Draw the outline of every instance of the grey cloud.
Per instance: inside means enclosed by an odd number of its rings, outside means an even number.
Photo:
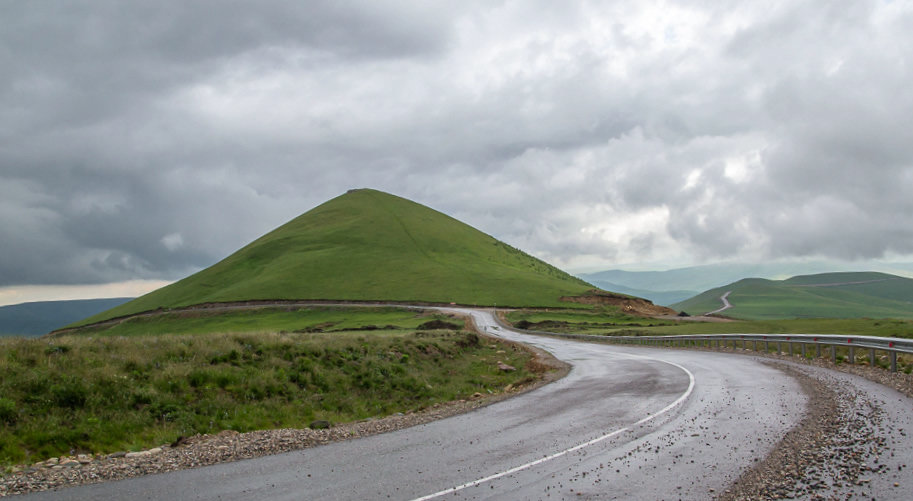
[[[403,2],[325,2],[193,3],[150,4],[13,2],[0,7],[0,63],[7,70],[0,79],[0,156],[2,259],[0,284],[101,282],[131,278],[177,278],[209,264],[296,215],[353,187],[371,186],[414,199],[448,213],[539,256],[560,263],[682,260],[817,256],[854,259],[913,253],[909,219],[913,205],[906,189],[913,180],[913,130],[906,126],[910,108],[911,8],[900,4],[792,2],[771,9],[763,2],[682,6],[681,18],[662,19],[679,46],[636,21],[641,7],[627,2],[554,4],[468,3],[444,7]],[[721,28],[730,14],[743,15],[731,33]]]

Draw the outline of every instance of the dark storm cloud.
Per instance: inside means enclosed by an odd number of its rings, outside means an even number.
[[[209,264],[300,213],[353,187],[375,186],[445,211],[521,248],[564,266],[619,262],[817,256],[853,259],[912,254],[913,128],[906,126],[913,104],[909,91],[913,8],[909,2],[810,2],[713,4],[601,2],[460,2],[446,6],[409,2],[162,2],[145,4],[9,2],[0,7],[0,217],[0,284],[101,282],[139,278],[177,278]]]

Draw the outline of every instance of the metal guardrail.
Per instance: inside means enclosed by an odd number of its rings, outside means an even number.
[[[822,346],[829,348],[831,360],[837,363],[837,348],[846,348],[849,352],[847,363],[854,364],[856,349],[869,350],[870,365],[876,366],[876,351],[883,351],[887,353],[890,361],[890,371],[897,372],[897,353],[913,354],[913,339],[819,334],[736,334],[649,336],[605,336],[555,333],[549,332],[524,330],[528,333],[618,344],[657,346],[696,347],[724,347],[731,342],[734,349],[741,343],[741,349],[748,349],[748,343],[752,342],[754,351],[770,351],[770,343],[777,343],[777,351],[783,354],[782,343],[787,344],[789,354],[793,355],[797,344],[802,355],[806,356],[808,347],[814,347],[816,357],[822,357]],[[763,349],[759,349],[759,343],[764,343]]]

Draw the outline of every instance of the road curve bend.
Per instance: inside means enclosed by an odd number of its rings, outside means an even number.
[[[729,309],[732,308],[732,304],[728,301],[728,297],[732,291],[726,291],[720,298],[721,303],[722,301],[723,306],[715,310],[703,314],[707,316],[715,314],[720,313]]]
[[[574,366],[566,378],[538,389],[469,413],[403,430],[271,456],[119,481],[31,494],[26,499],[406,499],[524,499],[555,498],[616,499],[705,498],[722,491],[754,463],[765,457],[786,431],[801,421],[806,400],[795,380],[757,360],[716,353],[613,346],[526,335],[499,327],[489,311],[459,310],[471,314],[479,328],[491,334],[541,347]]]

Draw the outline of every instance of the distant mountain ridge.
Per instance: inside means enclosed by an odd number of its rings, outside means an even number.
[[[700,291],[684,290],[673,290],[669,291],[665,290],[658,291],[633,288],[607,281],[590,279],[589,282],[601,289],[614,292],[647,299],[658,305],[666,306],[686,299],[697,295]]]
[[[583,279],[603,289],[635,295],[649,299],[658,304],[669,306],[697,295],[704,291],[729,284],[748,277],[776,280],[796,276],[836,272],[850,272],[855,271],[853,263],[811,262],[798,261],[755,264],[745,263],[723,263],[680,268],[662,271],[641,271],[609,270],[598,272],[577,274]],[[898,275],[913,275],[913,263],[896,263],[877,266],[872,271]]]
[[[0,336],[11,336],[34,337],[42,335],[81,319],[101,312],[125,303],[133,298],[106,298],[98,299],[55,301],[31,302],[0,307]]]
[[[720,297],[729,291],[728,300],[733,306],[721,313],[726,316],[743,319],[822,318],[913,318],[913,279],[877,272],[838,272],[798,276],[783,280],[770,280],[758,278],[749,278],[709,290],[690,299],[673,304],[673,308],[693,314],[703,314],[720,308],[722,304]]]

